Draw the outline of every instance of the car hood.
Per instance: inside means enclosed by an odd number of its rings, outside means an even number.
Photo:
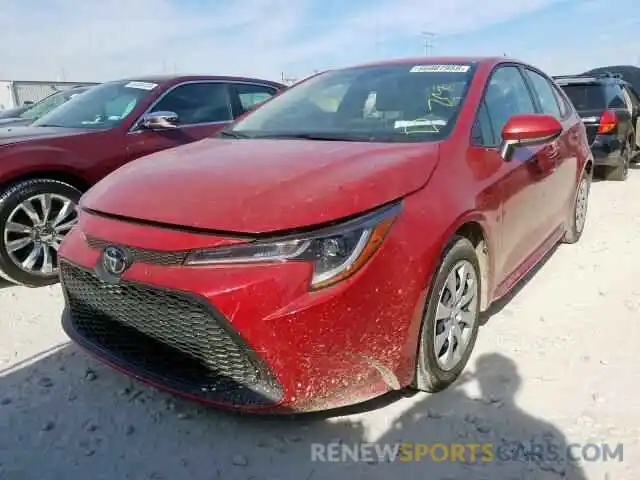
[[[154,154],[130,163],[106,177],[82,197],[81,206],[86,209],[127,218],[198,229],[240,233],[266,233],[316,225],[355,215],[404,196],[423,187],[437,163],[438,143],[413,143],[409,144],[298,140],[246,140],[206,139],[189,145]]]
[[[68,136],[86,132],[87,130],[81,129],[52,127],[26,126],[20,125],[12,126],[5,126],[0,123],[0,145],[5,145],[37,139],[43,139],[47,138]]]

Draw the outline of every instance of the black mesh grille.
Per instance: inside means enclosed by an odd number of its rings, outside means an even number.
[[[116,284],[103,282],[92,273],[62,261],[61,266],[62,285],[67,299],[67,323],[72,337],[90,349],[99,350],[98,354],[106,355],[114,362],[170,387],[190,394],[234,404],[270,404],[278,401],[283,393],[264,364],[257,356],[226,323],[224,317],[208,305],[186,293],[163,290],[148,286],[123,282]]]
[[[173,265],[179,265],[183,263],[188,253],[187,251],[169,252],[159,251],[126,246],[127,250],[131,253],[134,262],[153,264],[164,265],[168,266]],[[87,236],[87,243],[91,248],[101,250],[112,244],[112,243],[93,237]]]

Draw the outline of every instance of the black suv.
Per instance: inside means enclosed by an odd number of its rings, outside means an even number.
[[[561,87],[572,102],[586,127],[587,135],[594,157],[595,165],[603,170],[605,179],[622,181],[627,178],[630,164],[640,146],[640,99],[629,83],[616,74],[605,73],[592,75],[587,74],[553,77],[556,83]]]

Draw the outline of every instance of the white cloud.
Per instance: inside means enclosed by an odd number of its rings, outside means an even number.
[[[368,61],[375,57],[375,43],[402,40],[407,42],[406,55],[420,55],[420,31],[429,30],[444,34],[468,31],[509,19],[548,5],[555,0],[371,0],[358,9],[365,2],[353,2],[352,15],[334,16],[328,0],[324,11],[307,0],[219,0],[213,1],[199,0],[195,6],[185,0],[99,0],[4,0],[0,15],[0,71],[4,78],[37,79],[55,79],[64,73],[66,78],[76,80],[104,80],[176,69],[182,72],[256,75],[276,79],[283,70],[299,75],[340,64]]]

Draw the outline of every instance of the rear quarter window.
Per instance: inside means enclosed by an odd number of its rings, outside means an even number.
[[[561,88],[553,84],[553,91],[559,106],[560,110],[561,117],[563,120],[569,118],[573,112],[573,108],[569,101],[563,93]]]

